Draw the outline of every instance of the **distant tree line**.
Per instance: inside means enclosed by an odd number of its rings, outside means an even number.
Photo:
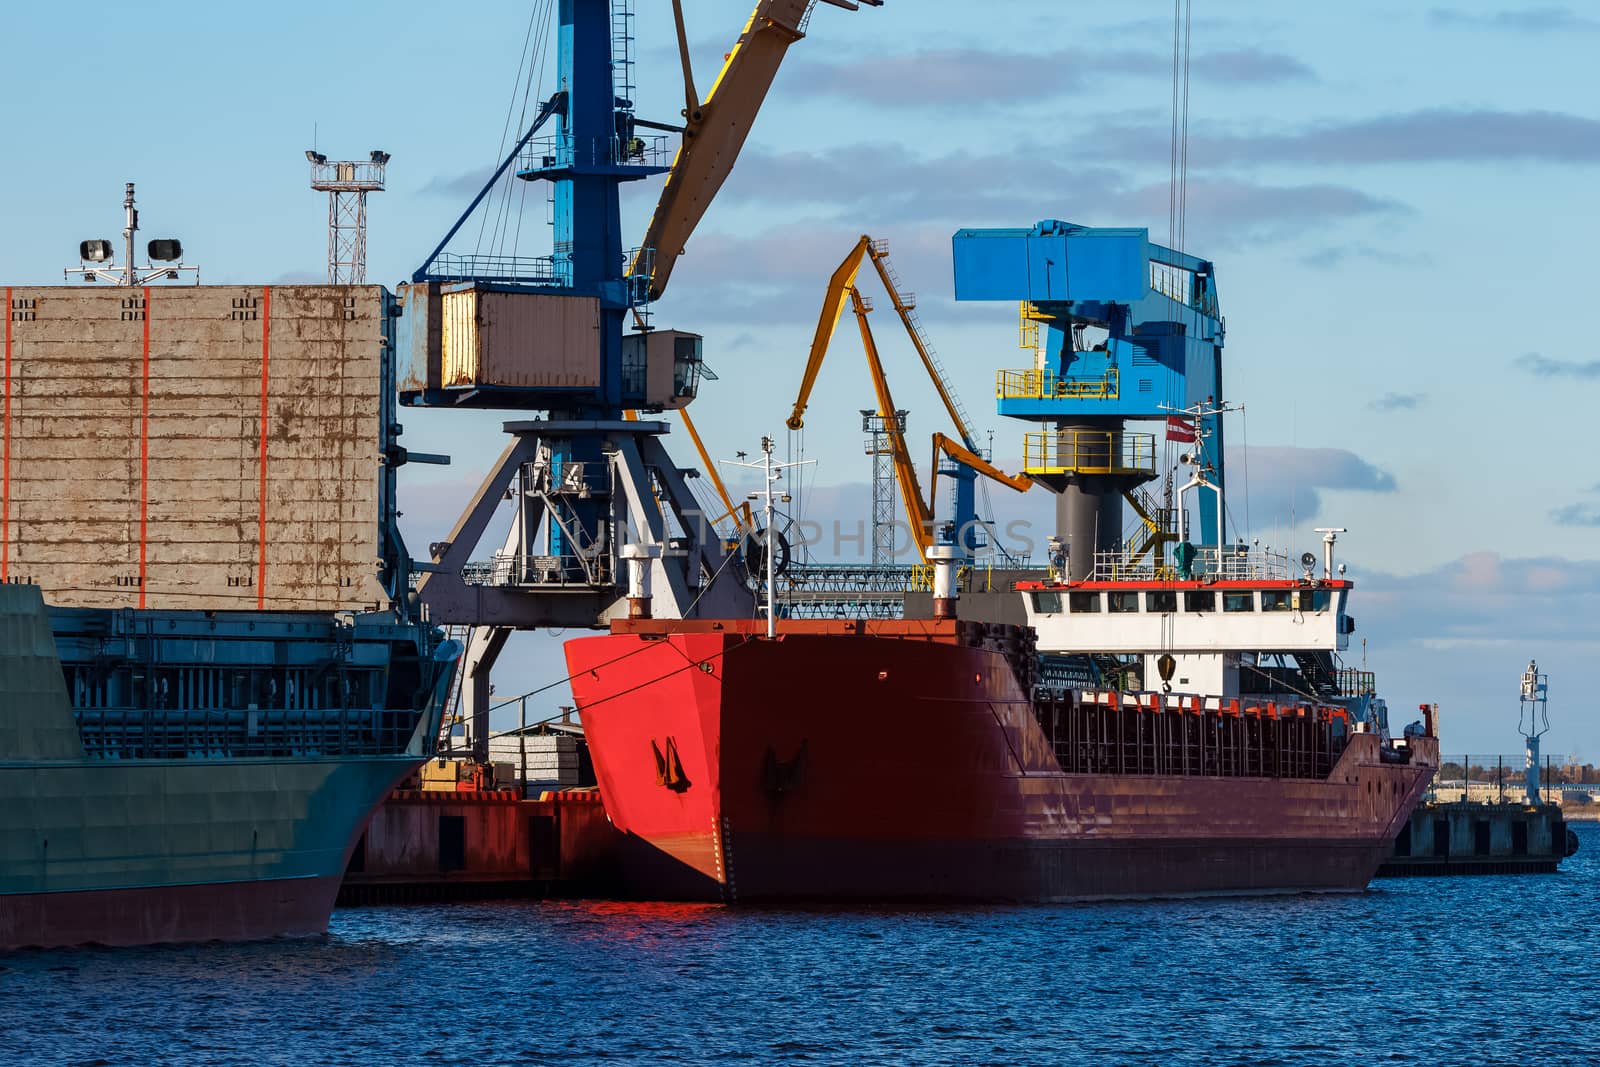
[[[1486,765],[1473,761],[1469,767],[1458,761],[1445,760],[1440,767],[1435,781],[1458,782],[1465,779],[1473,783],[1520,785],[1526,781],[1521,757],[1507,757],[1503,765],[1498,762]],[[1548,785],[1577,784],[1600,785],[1600,768],[1592,764],[1563,763],[1541,770],[1541,780]]]

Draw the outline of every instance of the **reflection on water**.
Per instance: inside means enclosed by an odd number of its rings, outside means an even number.
[[[236,1063],[332,1064],[585,1062],[1008,1063],[1294,1064],[1594,1062],[1600,1049],[1586,995],[1595,978],[1593,931],[1599,927],[1600,827],[1583,826],[1581,851],[1555,876],[1380,881],[1368,894],[1032,907],[739,909],[713,905],[567,901],[362,908],[338,912],[327,938],[253,944],[21,953],[0,958],[0,1049],[15,1063],[185,1064]]]

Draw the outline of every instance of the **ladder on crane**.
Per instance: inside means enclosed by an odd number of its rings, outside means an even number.
[[[872,239],[869,246],[869,254],[895,309],[948,410],[964,445],[976,453],[979,449],[966,410],[952,384],[937,351],[926,334],[916,310],[916,298],[914,293],[906,291],[888,255],[888,240]]]
[[[468,669],[467,652],[470,641],[472,626],[452,624],[446,628],[446,638],[461,643],[463,651],[446,698],[436,746],[437,755],[443,756],[451,753],[453,730],[461,723],[460,706],[465,674]]]
[[[889,259],[887,243],[863,234],[830,278],[798,394],[786,425],[796,432],[804,427],[804,414],[834,332],[848,301],[855,313],[878,404],[877,413],[863,412],[865,429],[873,435],[874,472],[886,449],[893,462],[894,482],[898,485],[917,552],[924,557],[934,542],[933,522],[938,478],[962,467],[1024,493],[1033,482],[1027,475],[1008,475],[993,466],[979,451],[964,407],[960,404],[945,369],[915,312],[915,295],[905,291]],[[923,504],[918,476],[905,444],[903,413],[895,406],[867,318],[873,306],[856,282],[861,267],[870,260],[960,439],[955,441],[940,432],[933,435],[934,462],[928,502]],[[887,470],[875,474],[874,556],[883,556],[876,534],[881,515],[880,502],[887,497]],[[977,519],[975,514],[964,518],[957,514],[958,529]],[[884,547],[891,552],[894,544],[886,538]]]
[[[635,18],[634,0],[611,0],[611,48],[614,94],[618,99],[628,101],[627,107],[631,111],[634,105],[636,91],[633,46],[635,38]]]

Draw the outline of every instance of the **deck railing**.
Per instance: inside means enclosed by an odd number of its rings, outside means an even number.
[[[1290,559],[1286,554],[1249,546],[1199,547],[1191,566],[1191,575],[1197,579],[1240,581],[1245,580],[1287,580],[1292,576]],[[1096,553],[1091,581],[1171,581],[1177,578],[1176,570],[1170,563],[1153,561],[1146,557],[1132,557],[1122,551],[1102,551]]]
[[[401,755],[406,751],[424,712],[411,709],[338,708],[328,709],[171,709],[98,708],[75,711],[86,757],[106,761],[149,760],[153,759],[216,760],[252,758],[312,758]]]
[[[1120,380],[1118,370],[1113,366],[1101,377],[1083,377],[1061,376],[1051,370],[1001,370],[997,372],[996,399],[1096,399],[1115,400],[1120,396]]]

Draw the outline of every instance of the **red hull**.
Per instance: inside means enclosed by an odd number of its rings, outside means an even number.
[[[928,897],[1034,900],[1361,889],[1372,878],[1399,826],[1419,800],[1433,773],[1435,742],[1423,738],[1408,765],[1380,761],[1377,737],[1354,734],[1327,780],[1181,776],[1064,774],[1004,656],[959,642],[954,623],[847,624],[789,624],[777,642],[754,637],[737,624],[655,624],[662,636],[622,633],[567,642],[567,658],[607,811],[629,840],[634,886],[644,896],[736,900],[800,897]]]
[[[249,882],[18,895],[0,897],[0,949],[61,947],[88,944],[127,946],[172,942],[241,941],[283,936],[304,936],[325,933],[341,880],[338,876]]]

